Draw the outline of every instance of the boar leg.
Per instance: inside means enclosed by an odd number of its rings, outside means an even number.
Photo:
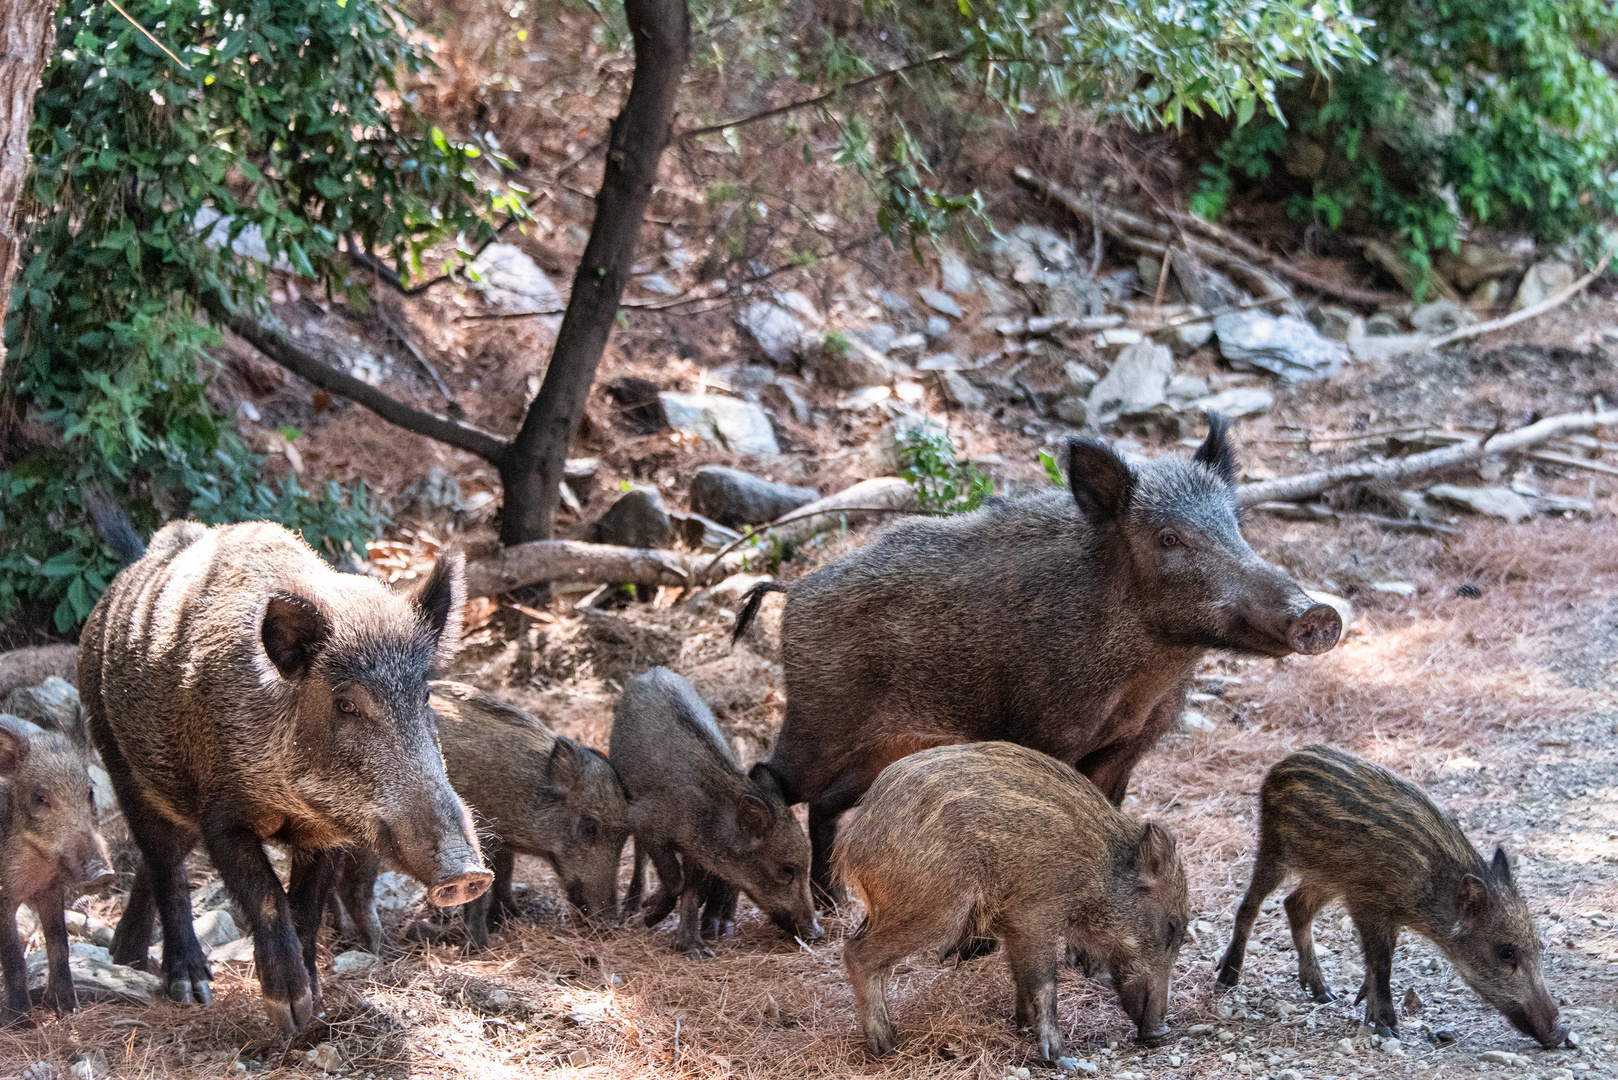
[[[489,899],[486,922],[491,925],[497,925],[520,914],[512,889],[515,854],[510,848],[501,846],[493,849],[490,854],[490,864],[494,874],[493,883],[485,895]]]
[[[1299,982],[1320,1003],[1335,1001],[1338,997],[1326,983],[1315,953],[1312,932],[1312,921],[1329,898],[1301,884],[1285,901],[1284,905],[1299,961]]]
[[[147,805],[132,782],[120,786],[109,757],[108,764],[128,826],[144,861],[136,875],[135,894],[142,892],[141,877],[146,877],[151,902],[135,903],[137,895],[119,925],[114,941],[114,961],[141,968],[151,941],[150,913],[153,903],[163,927],[162,975],[169,998],[179,1003],[211,1004],[211,976],[202,947],[195,935],[189,888],[183,863],[197,841],[191,828],[174,824]]]
[[[856,1013],[869,1050],[878,1057],[891,1051],[896,1041],[896,1033],[889,1016],[885,995],[886,984],[894,966],[909,953],[909,945],[918,934],[924,934],[927,928],[920,925],[911,928],[913,933],[905,933],[903,927],[884,926],[874,930],[869,920],[844,946],[844,959],[849,975]]]
[[[1002,928],[1016,991],[1016,1020],[1019,1027],[1034,1030],[1041,1058],[1071,1072],[1077,1065],[1065,1054],[1065,1043],[1057,1021],[1056,985],[1059,962],[1058,946],[1049,935],[1029,926],[1013,925]],[[1058,917],[1052,925],[1060,925],[1066,920]]]
[[[383,942],[381,927],[374,900],[374,888],[380,863],[373,851],[359,851],[351,849],[343,859],[336,886],[337,907],[347,916],[354,938],[362,949],[375,955],[381,955]]]
[[[256,833],[223,815],[208,821],[203,828],[206,848],[228,890],[247,919],[254,944],[254,958],[267,1016],[283,1034],[292,1034],[313,1016],[313,994],[288,899]],[[169,942],[165,934],[165,957]]]
[[[633,867],[630,885],[624,902],[623,917],[626,921],[640,909],[644,897],[646,856],[639,840],[635,838],[633,842]]]
[[[1128,783],[1133,769],[1177,720],[1183,705],[1183,697],[1172,694],[1152,708],[1142,729],[1135,735],[1095,750],[1076,764],[1075,769],[1088,778],[1116,807],[1120,806],[1127,792]]]
[[[677,849],[671,844],[650,845],[649,855],[659,875],[659,887],[647,903],[643,923],[648,928],[655,927],[671,912],[682,894],[690,885],[685,879]]]
[[[289,883],[288,903],[293,917],[294,932],[302,945],[304,965],[308,975],[312,999],[311,1011],[318,1011],[320,1000],[317,961],[318,938],[342,854],[340,849],[311,852],[294,852]]]
[[[711,957],[714,951],[703,942],[701,932],[701,905],[708,888],[711,876],[706,870],[696,869],[691,874],[680,897],[680,922],[674,944],[678,951],[694,958]]]
[[[137,867],[123,914],[116,928],[111,949],[111,956],[113,963],[150,972],[149,949],[153,942],[156,919],[156,909],[151,874],[143,858]]]
[[[708,884],[704,891],[702,923],[702,936],[706,939],[716,940],[733,932],[735,927],[735,916],[739,895],[737,888],[716,875],[710,875]]]
[[[882,768],[896,759],[878,755],[882,760],[846,770],[833,781],[831,785],[809,803],[808,824],[811,843],[810,884],[815,903],[822,911],[846,904],[846,893],[841,884],[835,881],[830,861],[840,816],[854,805],[871,785]]]
[[[1268,848],[1262,841],[1255,861],[1254,876],[1237,912],[1232,939],[1221,964],[1216,985],[1226,988],[1234,987],[1239,981],[1250,933],[1263,902],[1281,883],[1285,875],[1285,868],[1274,855],[1273,848]]]
[[[0,970],[4,976],[5,996],[0,1005],[0,1025],[32,1026],[30,1015],[31,1004],[27,984],[26,960],[16,928],[16,904],[6,897],[7,902],[0,906]]]
[[[1366,972],[1356,1003],[1364,1000],[1366,1004],[1366,1024],[1383,1037],[1397,1036],[1398,1019],[1391,994],[1391,970],[1398,929],[1397,925],[1381,917],[1363,912],[1351,912],[1355,926],[1361,936]]]
[[[38,917],[43,935],[47,957],[47,976],[43,1004],[60,1014],[72,1012],[76,1007],[76,996],[69,963],[69,943],[64,911],[65,903],[64,890],[59,882],[32,898],[31,904]]]

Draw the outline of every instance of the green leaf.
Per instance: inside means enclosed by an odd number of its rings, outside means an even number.
[[[1037,456],[1039,461],[1053,485],[1066,487],[1067,481],[1062,469],[1054,455],[1048,451],[1042,449]]]

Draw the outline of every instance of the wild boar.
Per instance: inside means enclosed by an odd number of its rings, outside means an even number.
[[[1178,719],[1195,664],[1212,648],[1274,657],[1325,652],[1336,643],[1342,624],[1334,608],[1314,602],[1282,569],[1260,560],[1240,533],[1234,487],[1237,469],[1224,422],[1214,415],[1206,440],[1190,462],[1165,457],[1132,467],[1101,443],[1075,439],[1068,446],[1069,491],[1051,490],[996,502],[966,515],[906,520],[888,527],[865,545],[784,587],[768,582],[752,589],[737,621],[736,637],[746,631],[766,590],[787,592],[781,632],[786,700],[782,726],[767,764],[790,803],[808,802],[815,885],[825,899],[836,899],[826,862],[838,820],[889,763],[929,746],[980,740],[1004,740],[1035,748],[1076,768],[1119,806],[1134,765]]]
[[[744,892],[786,932],[806,939],[821,936],[808,889],[808,840],[768,772],[757,767],[744,775],[712,714],[686,680],[661,667],[631,679],[616,707],[608,754],[629,793],[636,866],[628,907],[639,908],[644,858],[650,857],[659,875],[659,890],[647,904],[646,925],[655,927],[679,901],[682,916],[675,947],[691,955],[707,955],[701,932],[704,917],[716,928],[733,920],[736,888]],[[723,889],[709,874],[732,887]]]
[[[1320,1002],[1335,1000],[1314,953],[1311,922],[1322,907],[1341,897],[1362,939],[1366,973],[1355,1003],[1366,1002],[1366,1023],[1385,1036],[1396,1033],[1398,1018],[1389,980],[1399,928],[1407,926],[1432,941],[1450,960],[1463,978],[1518,1029],[1550,1048],[1559,1045],[1568,1034],[1542,978],[1538,934],[1502,848],[1486,863],[1452,817],[1440,810],[1419,786],[1381,767],[1334,748],[1313,745],[1285,758],[1270,770],[1261,786],[1259,846],[1252,883],[1238,910],[1232,941],[1219,969],[1218,985],[1231,988],[1239,981],[1249,934],[1262,903],[1293,870],[1302,878],[1284,905],[1298,954],[1300,983]]]
[[[76,996],[69,966],[69,941],[63,908],[82,892],[96,892],[112,882],[108,849],[96,826],[96,811],[84,749],[62,733],[45,730],[19,717],[0,714],[0,969],[4,975],[5,999],[0,1004],[0,1024],[29,1025],[30,1002],[26,961],[16,927],[16,911],[26,902],[36,912],[43,932],[47,957],[46,1005],[61,1013],[75,1009]]]
[[[1155,823],[1142,825],[1121,814],[1089,781],[1070,767],[1038,752],[1003,741],[940,746],[908,756],[883,769],[834,844],[834,869],[863,902],[867,918],[845,946],[844,957],[865,1039],[873,1054],[887,1053],[896,1041],[885,1000],[885,982],[900,959],[928,950],[942,958],[970,939],[994,936],[1004,940],[1016,988],[1016,1022],[1035,1031],[1041,1057],[1071,1071],[1056,1013],[1056,975],[1065,947],[1076,948],[1109,970],[1123,1008],[1137,1026],[1139,1042],[1156,1045],[1169,1036],[1166,1020],[1173,968],[1189,921],[1186,878],[1171,835]]]
[[[78,682],[88,722],[142,860],[111,950],[116,962],[143,967],[155,913],[164,924],[162,974],[171,999],[209,1003],[210,971],[194,932],[183,860],[200,840],[249,926],[266,1011],[278,1028],[289,1033],[309,1020],[317,1006],[316,937],[341,848],[356,844],[374,848],[429,886],[428,901],[440,905],[463,904],[484,892],[493,876],[482,865],[472,819],[445,777],[434,714],[427,704],[430,672],[454,653],[464,590],[460,557],[444,555],[414,589],[395,594],[367,577],[334,572],[294,534],[269,522],[207,528],[192,522],[171,522],[155,535],[146,553],[116,576],[82,630]],[[291,853],[291,887],[284,891],[261,845],[273,839]]]

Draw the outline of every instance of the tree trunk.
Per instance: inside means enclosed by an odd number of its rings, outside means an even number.
[[[56,0],[5,0],[0,3],[0,326],[9,307],[13,282],[24,255],[16,230],[15,210],[29,165],[28,135],[32,120],[34,96],[44,67],[54,46]],[[5,356],[3,334],[0,334],[0,372],[3,372]]]
[[[568,447],[579,423],[633,265],[644,213],[652,192],[661,155],[671,138],[675,100],[689,52],[689,16],[685,0],[625,0],[625,15],[635,43],[635,64],[632,85],[623,109],[613,123],[593,225],[545,377],[520,431],[499,464],[504,496],[500,541],[507,545],[552,538]]]

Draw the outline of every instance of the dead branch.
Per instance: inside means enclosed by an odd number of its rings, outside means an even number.
[[[894,513],[928,513],[919,509],[915,489],[905,480],[895,477],[881,477],[860,482],[845,490],[799,508],[770,523],[750,529],[721,549],[704,571],[705,575],[723,558],[756,535],[770,531],[785,544],[800,544],[817,534],[837,527],[841,522]]]
[[[1003,336],[1042,336],[1065,330],[1079,331],[1102,330],[1121,326],[1125,321],[1122,315],[1110,314],[1106,315],[1063,318],[1055,317],[1030,317],[1026,319],[1004,319],[997,324],[996,331]]]
[[[680,587],[705,583],[705,573],[715,570],[722,574],[732,570],[730,562],[656,549],[641,549],[573,541],[545,540],[512,545],[487,558],[469,564],[465,570],[468,596],[496,595],[542,581],[557,582],[662,585]]]
[[[1588,431],[1618,423],[1618,409],[1600,412],[1567,414],[1547,418],[1520,429],[1481,441],[1473,441],[1390,460],[1367,459],[1319,471],[1243,485],[1236,491],[1239,505],[1250,506],[1271,501],[1296,501],[1309,498],[1346,483],[1361,481],[1401,479],[1520,450],[1570,432]]]
[[[1545,450],[1532,452],[1528,455],[1531,459],[1570,468],[1585,470],[1618,477],[1618,467],[1601,462],[1552,451]]]
[[[1536,317],[1562,305],[1588,287],[1609,265],[1613,253],[1609,250],[1603,256],[1594,269],[1562,291],[1540,302],[1500,318],[1457,329],[1432,339],[1428,346],[1435,348],[1501,330]]]
[[[1333,282],[1310,273],[1252,243],[1229,229],[1192,214],[1170,208],[1168,212],[1171,219],[1182,226],[1196,230],[1221,243],[1234,252],[1261,265],[1265,265],[1277,274],[1309,289],[1353,303],[1375,306],[1385,302],[1397,302],[1403,298],[1397,294],[1365,289]]]

